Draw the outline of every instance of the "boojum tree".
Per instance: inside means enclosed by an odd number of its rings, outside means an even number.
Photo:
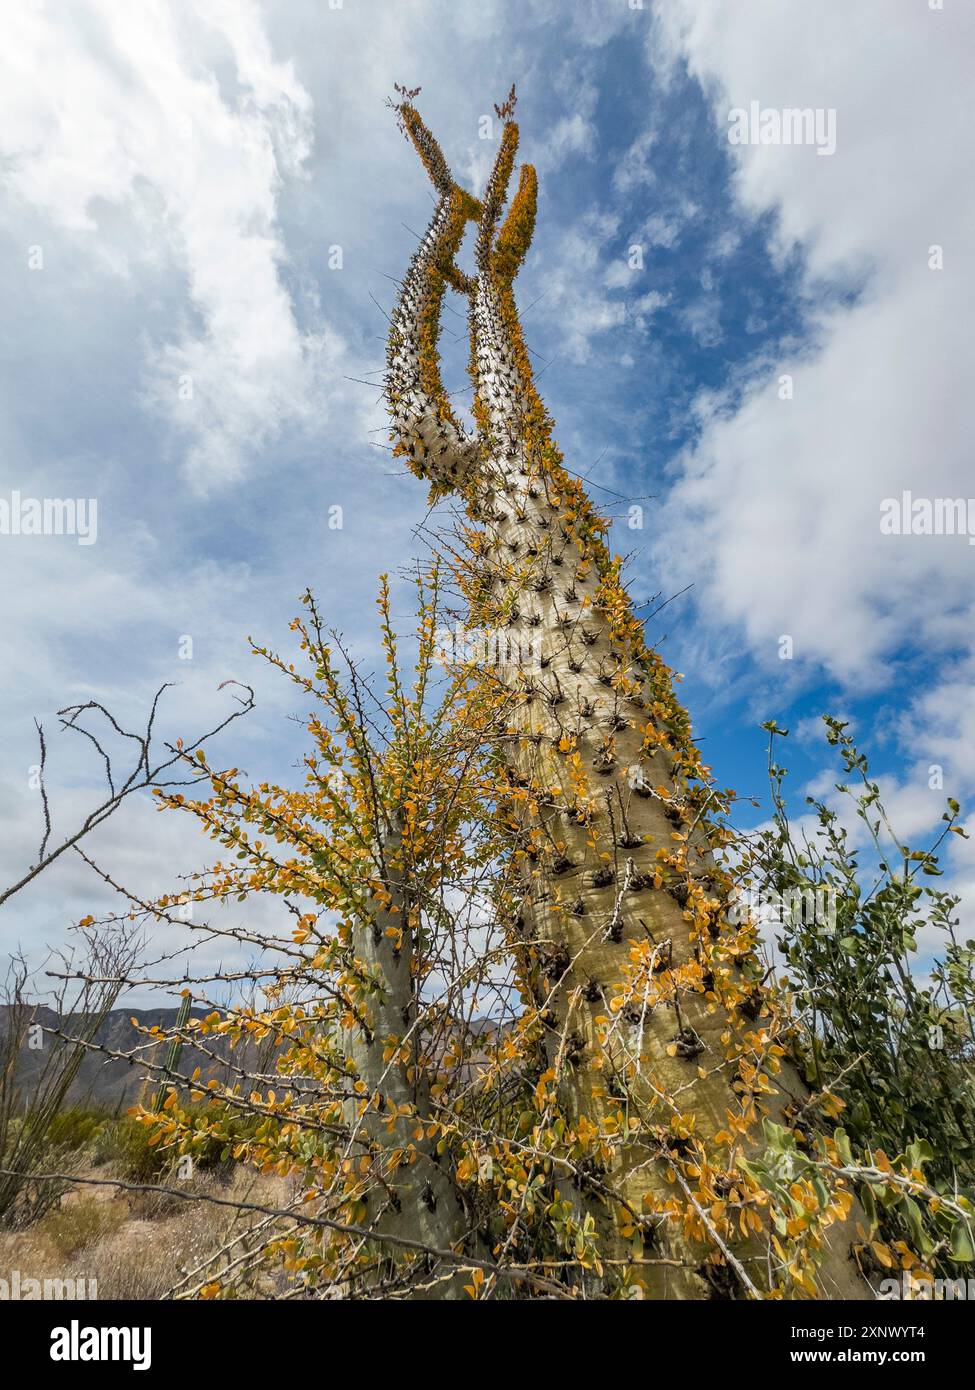
[[[855,1201],[842,1179],[822,1180],[832,1152],[825,1138],[825,1165],[813,1162],[807,1118],[837,1113],[830,1096],[812,1097],[786,1057],[785,1021],[756,961],[754,926],[729,919],[730,877],[719,865],[725,805],[695,747],[687,714],[674,695],[672,673],[648,643],[604,538],[607,527],[563,462],[534,380],[512,286],[534,234],[537,173],[523,164],[507,215],[503,215],[519,142],[513,95],[496,111],[503,126],[495,165],[480,200],[459,186],[407,90],[398,88],[397,119],[433,182],[437,206],[402,283],[389,334],[386,383],[395,451],[440,499],[451,494],[462,507],[463,580],[471,629],[504,633],[521,659],[486,662],[475,676],[503,693],[509,714],[498,746],[506,771],[515,860],[523,884],[517,939],[528,1001],[540,1020],[546,1065],[539,1084],[576,1139],[589,1136],[596,1181],[576,1183],[575,1208],[595,1223],[604,1255],[622,1256],[628,1279],[651,1297],[690,1298],[769,1291],[836,1297],[871,1296],[853,1256]],[[467,297],[474,429],[457,419],[441,381],[438,346],[442,301],[449,288]],[[467,275],[456,258],[469,224],[474,224],[475,272]]]
[[[388,672],[386,693],[369,689],[352,662],[344,684],[310,595],[296,629],[310,672],[260,648],[312,702],[303,788],[245,784],[236,770],[214,768],[203,751],[186,751],[209,795],[164,794],[162,801],[192,813],[229,853],[183,895],[205,904],[276,893],[294,916],[291,934],[251,933],[210,919],[193,928],[261,951],[252,968],[186,979],[207,1017],[187,1019],[179,1039],[210,1059],[219,1074],[161,1074],[162,1105],[140,1114],[160,1148],[192,1155],[218,1143],[226,1155],[297,1181],[298,1195],[286,1212],[264,1210],[254,1234],[215,1254],[176,1292],[224,1297],[267,1286],[268,1265],[306,1296],[643,1296],[656,1298],[870,1296],[857,1263],[869,1241],[841,1136],[828,1133],[841,1103],[824,1088],[811,1094],[787,1058],[789,1017],[756,961],[754,927],[728,911],[733,881],[720,862],[727,798],[712,785],[661,657],[648,647],[603,537],[606,527],[562,462],[530,370],[511,286],[531,242],[537,193],[534,170],[524,167],[506,218],[501,217],[518,143],[511,96],[501,109],[501,150],[482,200],[460,189],[406,92],[396,111],[439,196],[391,317],[387,386],[395,448],[438,497],[456,499],[456,529],[439,537],[440,562],[420,589],[420,626],[412,687],[397,656],[386,587],[379,599]],[[438,368],[439,312],[448,287],[468,296],[476,430],[465,430],[450,410]],[[437,678],[444,569],[467,605],[465,628],[483,635]],[[476,273],[464,274],[455,257],[469,222],[476,228]],[[262,997],[235,1007],[214,996],[244,980]],[[270,1046],[273,1065],[248,1053],[247,1042]],[[147,915],[172,913],[166,900],[143,906]]]
[[[372,687],[328,642],[312,595],[304,595],[307,613],[293,623],[305,661],[299,667],[262,647],[254,650],[284,673],[312,703],[302,788],[245,784],[235,768],[214,768],[201,749],[185,759],[210,795],[166,792],[162,804],[194,815],[213,839],[230,851],[177,896],[142,905],[142,917],[170,919],[189,901],[210,907],[275,894],[292,912],[290,932],[255,934],[225,920],[192,921],[201,937],[259,949],[258,959],[241,970],[185,975],[182,989],[211,1011],[168,1032],[144,1028],[148,1040],[170,1036],[211,1061],[210,1075],[144,1065],[166,1098],[137,1112],[162,1150],[195,1157],[212,1150],[298,1182],[298,1200],[213,1254],[175,1292],[182,1296],[239,1296],[287,1275],[290,1289],[314,1296],[464,1297],[465,1284],[476,1293],[488,1270],[507,1287],[548,1287],[529,1267],[493,1272],[477,1149],[498,1127],[495,1079],[518,1061],[517,1027],[500,1048],[470,1037],[469,1012],[483,1009],[498,1019],[497,1001],[513,993],[503,919],[488,927],[466,907],[504,901],[503,844],[481,805],[496,798],[489,743],[498,702],[469,690],[462,670],[430,701],[437,677],[437,571],[418,582],[420,613],[412,687],[397,654],[385,580],[378,600],[388,673],[385,692]],[[244,983],[256,996],[232,1007],[216,996]],[[478,1046],[480,1087],[474,1088],[464,1063]]]

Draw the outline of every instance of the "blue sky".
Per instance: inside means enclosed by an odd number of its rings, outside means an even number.
[[[887,496],[968,497],[971,485],[972,156],[967,94],[975,15],[955,0],[933,8],[924,0],[694,2],[366,0],[191,4],[173,0],[49,0],[12,11],[0,92],[0,262],[5,310],[0,496],[97,498],[98,542],[80,547],[72,536],[1,536],[0,812],[4,882],[33,859],[39,808],[29,782],[35,714],[49,730],[55,829],[69,827],[97,789],[97,768],[55,728],[58,706],[97,697],[137,724],[158,684],[173,680],[165,731],[185,736],[228,707],[224,679],[255,683],[260,707],[224,747],[253,777],[285,779],[297,753],[291,692],[247,655],[245,637],[283,646],[298,594],[309,584],[367,664],[376,654],[373,601],[380,569],[396,574],[420,549],[413,531],[426,512],[423,488],[385,455],[379,394],[354,382],[382,365],[386,307],[432,205],[424,175],[382,103],[396,82],[423,88],[418,102],[459,178],[478,188],[494,155],[481,120],[517,81],[523,157],[538,165],[542,190],[535,243],[518,285],[526,332],[569,467],[590,476],[639,600],[692,587],[652,622],[720,783],[756,796],[764,792],[765,718],[789,726],[793,790],[828,792],[834,779],[816,721],[824,710],[850,717],[882,776],[901,835],[922,838],[940,818],[945,794],[965,800],[975,786],[973,552],[963,536],[881,536],[880,503]],[[99,833],[98,857],[138,891],[157,891],[208,856],[192,828],[140,805]],[[105,899],[81,862],[66,864],[0,911],[0,941],[38,952]],[[836,150],[729,144],[728,110],[752,102],[835,110]],[[972,901],[975,859],[959,840],[950,879]],[[466,342],[445,345],[447,386],[463,388]],[[626,525],[632,498],[646,498],[642,530]],[[333,505],[344,508],[341,531],[325,526]],[[943,247],[943,270],[929,268],[931,245]],[[934,764],[943,767],[943,791],[928,786]]]

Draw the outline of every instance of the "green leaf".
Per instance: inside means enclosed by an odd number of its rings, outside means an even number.
[[[952,1230],[950,1242],[950,1252],[953,1259],[960,1262],[971,1262],[975,1257],[975,1244],[973,1244],[972,1234],[968,1223],[963,1220],[958,1220]]]
[[[860,1199],[871,1230],[875,1229],[877,1222],[877,1212],[876,1205],[871,1187],[869,1183],[862,1183],[860,1189]]]
[[[916,1246],[921,1247],[924,1243],[924,1233],[922,1212],[916,1203],[911,1197],[907,1196],[902,1199],[901,1209],[910,1228]]]
[[[907,1148],[907,1157],[912,1167],[919,1167],[934,1158],[934,1150],[928,1141],[923,1139],[915,1139]]]

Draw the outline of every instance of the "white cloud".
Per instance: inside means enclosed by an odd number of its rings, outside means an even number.
[[[281,181],[300,175],[311,148],[310,99],[290,64],[274,60],[258,7],[247,0],[210,4],[204,9],[154,0],[133,6],[114,0],[87,0],[69,11],[17,6],[9,15],[0,66],[5,101],[0,136],[9,192],[70,236],[71,254],[106,259],[116,270],[129,271],[103,227],[115,208],[131,221],[134,257],[168,255],[186,278],[186,313],[173,341],[146,344],[146,396],[188,441],[187,470],[191,484],[201,491],[239,476],[251,458],[289,423],[306,421],[322,411],[328,378],[342,346],[335,338],[301,332],[280,272],[285,252],[275,223]]]
[[[543,267],[543,283],[545,288],[544,313],[549,323],[557,327],[561,352],[578,364],[586,363],[590,354],[592,337],[622,324],[627,318],[627,307],[623,301],[603,293],[599,286],[598,269],[603,259],[605,243],[617,234],[618,220],[614,215],[591,210],[580,217],[561,237],[557,244],[554,258]],[[603,272],[603,283],[608,284],[615,278]]]
[[[570,116],[561,118],[552,128],[546,140],[545,158],[540,167],[540,172],[550,172],[560,166],[570,155],[579,153],[588,154],[592,152],[595,142],[595,132],[592,124],[579,113],[575,112]]]
[[[661,214],[652,214],[645,222],[638,238],[644,246],[671,249],[678,243],[682,224],[678,217]]]
[[[681,312],[680,317],[682,324],[695,340],[704,348],[714,347],[722,340],[723,334],[720,324],[720,298],[712,295],[704,295],[693,301]]]
[[[670,303],[670,295],[651,290],[640,296],[633,303],[634,320],[638,327],[643,327],[647,319],[658,312]]]
[[[625,194],[642,185],[652,184],[657,180],[653,167],[654,152],[659,140],[658,132],[652,128],[648,128],[635,139],[621,158],[616,162],[612,177],[614,189],[621,194]]]
[[[898,731],[904,747],[911,750],[922,775],[927,777],[930,769],[937,767],[943,770],[946,793],[952,794],[958,789],[975,788],[975,666],[970,662],[937,673],[931,688],[921,692],[899,721]]]
[[[972,489],[968,408],[975,257],[971,236],[975,197],[962,147],[973,140],[957,119],[975,27],[972,11],[932,12],[924,6],[876,0],[856,6],[760,0],[744,8],[683,1],[658,7],[654,41],[685,61],[712,97],[716,140],[726,139],[728,108],[759,100],[763,106],[836,107],[837,151],[827,159],[806,147],[732,146],[737,197],[746,214],[776,213],[773,249],[782,254],[798,243],[807,256],[805,289],[814,307],[826,281],[863,287],[856,305],[817,311],[812,347],[763,369],[737,410],[713,414],[684,462],[664,515],[659,556],[670,577],[690,569],[713,618],[741,626],[758,654],[770,654],[780,633],[793,635],[797,656],[851,682],[876,683],[885,679],[884,658],[894,647],[971,599],[972,551],[961,538],[880,536],[879,502],[905,488],[926,496],[964,496]],[[928,247],[937,241],[947,248],[944,271],[928,269]],[[794,379],[794,399],[780,400],[778,378],[786,372]],[[692,306],[689,327],[702,331],[707,317]]]

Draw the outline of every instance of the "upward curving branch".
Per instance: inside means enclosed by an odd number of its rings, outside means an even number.
[[[518,149],[519,129],[511,117],[515,103],[514,92],[498,113],[505,117],[498,153],[482,201],[458,185],[436,140],[408,98],[395,105],[401,128],[418,153],[439,197],[430,225],[411,262],[392,317],[386,377],[395,452],[406,455],[414,472],[434,484],[434,493],[468,489],[486,452],[499,446],[510,453],[517,449],[537,401],[511,287],[531,243],[537,208],[537,176],[533,166],[523,165],[507,217],[499,228]],[[476,438],[470,435],[455,417],[441,380],[438,346],[443,295],[448,286],[468,297]],[[475,246],[476,276],[468,276],[455,262],[469,220],[478,226]]]
[[[412,259],[392,317],[388,344],[386,387],[393,428],[394,453],[405,455],[413,471],[441,490],[465,486],[471,479],[478,455],[478,445],[455,417],[441,379],[438,347],[443,296],[448,285],[468,293],[474,286],[454,262],[468,222],[481,216],[481,204],[454,181],[436,140],[408,101],[397,107],[403,130],[416,149],[439,195],[431,221]]]

